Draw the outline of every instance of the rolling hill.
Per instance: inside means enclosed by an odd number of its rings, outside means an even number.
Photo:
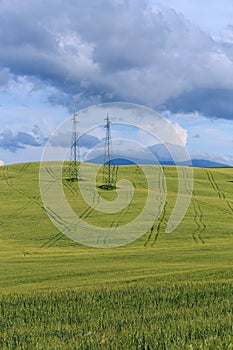
[[[191,165],[194,167],[208,168],[209,167],[229,167],[229,165],[222,163],[213,161],[206,159],[198,159],[194,158],[183,161],[175,161],[169,151],[170,149],[175,156],[176,154],[178,159],[180,158],[179,155],[184,155],[184,148],[178,145],[168,143],[163,144],[156,144],[148,147],[145,152],[143,156],[139,155],[135,152],[131,150],[130,160],[126,158],[128,157],[123,157],[119,150],[115,149],[113,153],[114,158],[112,162],[113,164],[118,165],[146,164],[155,164],[156,159],[159,165],[177,165],[184,166]],[[104,155],[100,155],[93,158],[86,160],[91,163],[98,164],[104,164]]]
[[[108,349],[181,349],[190,348],[197,349],[222,348],[223,344],[230,346],[232,341],[231,334],[232,330],[231,313],[233,273],[233,228],[232,224],[233,210],[233,168],[195,168],[193,197],[189,208],[181,224],[170,234],[164,232],[177,196],[177,175],[176,168],[172,166],[163,166],[167,187],[167,195],[165,205],[153,227],[139,239],[128,245],[110,249],[100,249],[83,246],[69,239],[57,230],[48,217],[41,200],[38,182],[38,163],[26,163],[0,167],[1,214],[0,219],[0,294],[0,308],[2,315],[0,326],[0,345],[2,349],[38,348],[49,349],[99,349],[104,347]],[[108,227],[118,227],[132,220],[144,206],[147,188],[145,178],[137,165],[119,167],[118,179],[126,178],[133,182],[135,195],[131,204],[120,212],[104,215],[88,205],[81,197],[77,184],[67,181],[67,164],[65,164],[63,184],[64,192],[74,212],[92,225]],[[107,200],[113,200],[117,197],[114,191],[98,191]],[[101,182],[101,168],[97,178],[97,184]],[[54,164],[48,170],[52,175]],[[93,165],[88,164],[91,173]]]
[[[232,186],[233,168],[194,169],[194,187],[192,200],[188,210],[181,224],[170,234],[165,233],[166,224],[173,208],[177,194],[177,175],[175,167],[164,167],[167,187],[167,196],[165,206],[152,231],[147,232],[138,240],[127,246],[106,250],[85,247],[69,239],[57,230],[48,217],[41,200],[38,181],[38,163],[24,163],[0,168],[0,187],[2,199],[0,229],[1,248],[8,273],[12,278],[5,278],[5,271],[1,279],[0,289],[5,290],[9,289],[17,290],[25,287],[30,289],[39,288],[52,288],[53,283],[49,280],[50,272],[45,280],[35,279],[27,270],[24,282],[22,284],[20,273],[16,273],[18,264],[23,266],[31,261],[38,267],[38,273],[47,274],[42,268],[43,264],[52,271],[54,276],[60,272],[49,257],[51,252],[59,258],[60,254],[68,259],[70,268],[78,273],[79,269],[77,257],[89,256],[90,262],[94,256],[97,260],[103,256],[111,260],[116,256],[124,256],[132,252],[138,256],[134,264],[130,265],[131,277],[124,275],[124,267],[120,273],[121,279],[129,280],[134,279],[141,267],[140,258],[141,254],[147,262],[140,277],[144,279],[163,270],[167,271],[167,265],[157,265],[158,261],[174,261],[181,251],[187,266],[192,265],[192,254],[202,263],[202,257],[206,255],[205,259],[212,254],[216,255],[220,246],[227,251],[223,255],[228,256],[228,251],[232,247],[233,229],[232,223],[233,207]],[[84,216],[84,220],[93,225],[108,227],[119,226],[131,221],[144,206],[147,191],[145,178],[135,165],[119,167],[119,178],[125,178],[133,181],[135,188],[134,202],[119,213],[102,215],[103,213],[90,208],[80,195],[77,184],[65,180],[66,174],[63,181],[65,193],[73,210],[80,216]],[[93,269],[98,269],[98,262],[95,266],[89,265],[85,267],[88,271],[80,277],[79,282],[83,279],[88,283],[88,275]],[[116,197],[114,191],[106,192],[102,191],[101,194],[110,201]],[[104,280],[109,281],[117,280],[117,273],[112,274],[114,269],[110,271],[111,279],[106,272]],[[66,283],[65,273],[58,283]],[[175,268],[172,272],[174,276],[179,265],[174,264]],[[76,284],[75,276],[68,284]],[[101,263],[100,271],[106,265]],[[219,262],[224,258],[221,253]],[[102,176],[100,169],[99,182]],[[89,165],[91,171],[93,165]],[[70,265],[74,257],[74,262]],[[215,266],[211,264],[211,269]]]

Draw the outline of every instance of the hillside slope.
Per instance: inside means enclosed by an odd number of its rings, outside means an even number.
[[[56,229],[49,219],[42,205],[38,182],[38,163],[24,163],[0,168],[0,189],[2,205],[0,211],[0,261],[2,268],[0,275],[0,291],[11,291],[60,288],[78,288],[82,286],[128,283],[138,280],[205,280],[207,275],[210,280],[232,279],[233,217],[233,168],[219,169],[194,169],[194,176],[195,180],[192,201],[184,219],[177,229],[170,234],[164,232],[177,195],[177,175],[175,167],[164,167],[167,185],[167,194],[166,203],[160,217],[151,230],[129,245],[113,249],[102,249],[88,248],[70,240]],[[117,227],[130,221],[144,206],[146,195],[146,183],[143,175],[137,167],[133,165],[119,168],[119,178],[127,178],[134,182],[135,192],[135,198],[133,204],[119,213],[105,215],[89,207],[79,194],[76,183],[68,182],[64,176],[64,191],[71,206],[76,213],[88,222],[94,225],[108,227]],[[113,192],[101,192],[106,199],[113,200],[117,194]]]

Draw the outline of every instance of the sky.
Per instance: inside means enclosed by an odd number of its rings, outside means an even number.
[[[156,111],[168,119],[180,134],[192,158],[207,159],[233,165],[233,5],[231,0],[214,1],[156,0],[55,0],[48,0],[44,2],[36,0],[0,0],[0,165],[21,162],[40,160],[44,145],[57,126],[70,116],[74,109],[78,110],[101,103],[124,102],[140,104]]]

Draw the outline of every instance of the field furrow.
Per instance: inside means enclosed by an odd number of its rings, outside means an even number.
[[[201,209],[197,199],[195,197],[195,192],[194,195],[192,202],[194,211],[194,221],[197,227],[194,231],[192,235],[193,239],[197,244],[200,242],[203,244],[205,243],[202,236],[205,232],[207,227],[204,221],[203,217],[203,213]]]
[[[213,188],[215,192],[217,192],[219,199],[223,200],[226,204],[229,210],[227,213],[232,216],[233,210],[233,206],[232,202],[227,199],[225,193],[221,190],[219,186],[215,180],[213,174],[209,171],[207,171],[207,175],[212,187]]]

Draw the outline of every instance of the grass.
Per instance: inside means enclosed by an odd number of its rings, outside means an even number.
[[[52,292],[45,295],[15,296],[5,297],[0,300],[0,305],[2,313],[0,345],[2,349],[126,349],[232,349],[232,284],[211,284],[197,285],[187,284],[183,285],[169,284],[164,284],[157,286],[140,283],[132,287],[124,287],[99,290],[83,290],[78,293],[73,291],[59,292]]]
[[[83,246],[70,240],[56,229],[50,221],[42,205],[38,183],[38,163],[24,163],[0,168],[1,213],[0,220],[0,349],[224,349],[232,349],[233,328],[232,321],[233,260],[232,256],[233,242],[233,227],[232,223],[233,203],[233,168],[194,169],[194,194],[185,218],[172,234],[165,234],[166,225],[174,205],[177,189],[177,173],[174,167],[164,167],[168,192],[165,207],[154,227],[138,240],[126,246],[109,249],[97,249]],[[95,210],[91,210],[78,194],[77,184],[63,180],[65,194],[73,209],[80,215],[85,212],[85,220],[90,223],[107,227],[111,225],[117,227],[133,219],[145,203],[146,193],[145,179],[135,166],[119,168],[119,178],[127,178],[134,182],[135,196],[131,205],[120,213],[103,215]],[[99,190],[100,194],[109,200],[116,198],[116,192]]]

